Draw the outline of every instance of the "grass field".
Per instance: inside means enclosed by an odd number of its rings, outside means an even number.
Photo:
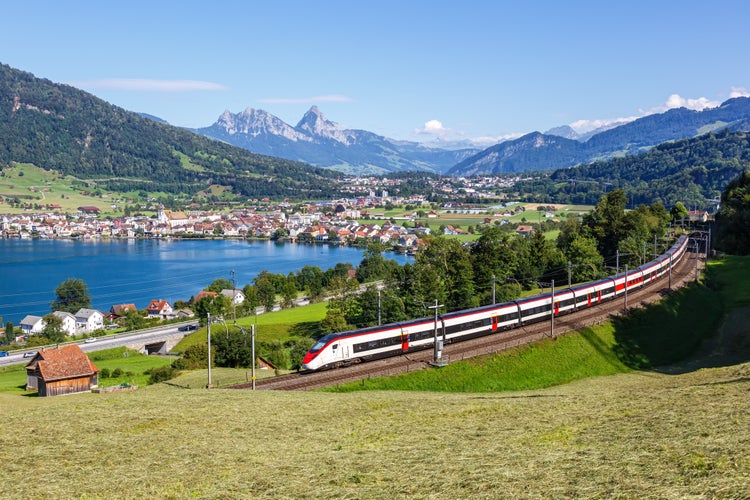
[[[0,457],[4,464],[3,498],[27,498],[31,495],[49,498],[344,498],[496,498],[500,497],[743,498],[750,496],[750,462],[746,430],[750,424],[750,364],[671,375],[645,372],[594,378],[545,390],[485,394],[374,392],[347,394],[188,390],[160,383],[131,393],[74,395],[55,398],[27,398],[0,392]]]

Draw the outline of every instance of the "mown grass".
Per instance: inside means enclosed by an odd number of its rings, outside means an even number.
[[[505,498],[746,498],[750,496],[748,440],[745,430],[750,426],[750,364],[672,376],[655,373],[633,373],[591,379],[549,389],[495,394],[373,392],[345,394],[223,390],[186,390],[162,383],[129,393],[83,394],[51,398],[27,398],[0,392],[0,457],[4,465],[3,498],[28,498],[30,493],[45,498]]]

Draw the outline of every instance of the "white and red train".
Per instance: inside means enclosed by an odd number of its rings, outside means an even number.
[[[554,307],[554,316],[591,307],[652,283],[670,272],[685,255],[689,238],[683,234],[668,251],[655,259],[633,270],[591,282],[555,291],[554,295],[550,292],[510,302],[447,313],[438,316],[438,334],[443,343],[451,343],[514,328],[528,323],[550,319]],[[430,317],[326,335],[317,341],[304,357],[302,367],[306,370],[317,370],[336,367],[368,360],[397,355],[434,346],[435,342],[435,317]]]

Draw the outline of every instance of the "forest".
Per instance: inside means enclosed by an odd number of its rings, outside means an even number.
[[[616,189],[622,190],[628,198],[630,208],[643,204],[660,203],[666,206],[672,206],[679,201],[690,208],[705,209],[716,205],[722,192],[729,182],[750,165],[750,135],[745,132],[732,132],[726,130],[693,138],[660,144],[646,153],[587,164],[536,175],[515,185],[513,191],[521,198],[536,202],[593,204],[604,194]]]

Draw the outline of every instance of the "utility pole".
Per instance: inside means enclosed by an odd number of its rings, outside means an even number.
[[[441,304],[439,304],[438,299],[435,299],[434,306],[429,306],[428,309],[434,309],[435,313],[434,314],[434,363],[436,366],[440,366],[442,355],[442,347],[443,349],[442,341],[438,341],[438,308],[444,306]]]
[[[617,249],[616,252],[616,266],[615,273],[619,273],[619,249]]]
[[[255,323],[251,327],[251,346],[252,366],[252,370],[251,374],[252,378],[252,390],[256,389],[256,369],[255,346]]]
[[[378,326],[382,325],[381,324],[381,292],[378,288]]]
[[[669,288],[671,291],[672,287],[672,254],[670,254],[669,259]]]
[[[207,363],[208,369],[208,379],[206,388],[209,389],[212,387],[211,376],[211,317],[210,313],[207,313],[207,341],[208,349],[207,347],[208,357]]]
[[[232,294],[231,298],[233,311],[233,321],[236,326],[236,306],[234,298],[236,288],[235,281],[235,270],[233,269],[231,270],[232,282]]]
[[[624,286],[625,290],[624,295],[624,303],[625,311],[627,311],[628,307],[627,299],[628,285],[628,266],[626,263],[625,268],[625,279]]]
[[[492,304],[495,305],[496,301],[496,277],[493,273],[492,278]]]
[[[551,338],[555,339],[554,334],[554,327],[555,305],[555,282],[553,278],[551,281],[551,329],[550,334],[551,332]]]
[[[572,271],[572,264],[570,260],[568,260],[568,285],[569,289],[571,287]]]
[[[695,259],[696,263],[695,272],[695,278],[696,284],[699,280],[699,252],[698,241],[694,239],[695,245]]]

